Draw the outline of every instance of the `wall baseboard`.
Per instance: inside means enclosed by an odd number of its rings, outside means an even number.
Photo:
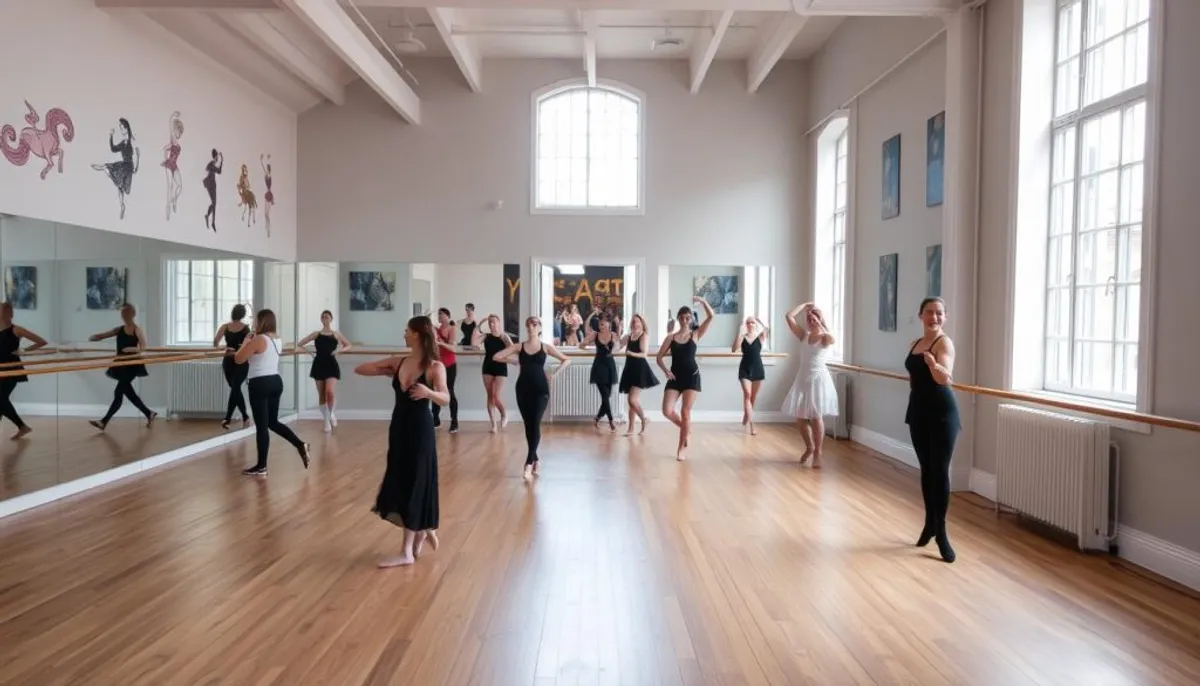
[[[1119,556],[1132,563],[1194,590],[1200,591],[1200,553],[1183,547],[1140,531],[1124,526],[1119,526],[1117,540]]]
[[[919,469],[919,464],[914,450],[911,445],[857,425],[852,425],[850,432],[851,440],[911,467]]]
[[[995,503],[997,496],[997,486],[996,475],[978,469],[972,468],[970,473],[969,490]]]
[[[102,418],[108,409],[109,404],[65,403],[58,403],[35,402],[33,403],[14,403],[17,413],[23,416],[50,417],[71,417]],[[114,416],[118,418],[135,418],[143,416],[131,403],[126,401]],[[151,410],[158,413],[162,418],[166,418],[167,412],[165,407],[152,407]]]
[[[726,423],[741,424],[741,411],[697,411],[692,413],[692,420],[697,423]],[[390,420],[392,413],[391,409],[367,410],[339,410],[335,411],[339,421],[346,420],[351,421],[362,420],[385,421]],[[754,414],[757,423],[793,423],[795,419],[779,411],[759,411]],[[487,422],[488,418],[485,410],[459,410],[459,422]],[[300,420],[321,420],[320,410],[306,410],[300,413]],[[660,411],[647,410],[646,414],[652,422],[667,422]],[[520,414],[513,407],[509,407],[509,424],[521,423]],[[577,420],[554,419],[546,418],[544,423],[572,423]],[[448,422],[449,414],[447,409],[441,412],[443,424]],[[577,422],[587,422],[586,418],[580,418]]]

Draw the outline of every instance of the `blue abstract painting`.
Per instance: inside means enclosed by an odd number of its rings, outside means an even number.
[[[927,122],[927,158],[926,181],[926,207],[940,206],[943,202],[944,186],[945,119],[945,111],[933,116]]]
[[[878,319],[878,326],[881,331],[897,331],[897,298],[898,276],[898,253],[881,256],[879,268]]]
[[[941,297],[942,255],[942,246],[940,244],[927,247],[926,266],[926,297]]]
[[[900,212],[900,174],[901,152],[901,136],[897,134],[883,144],[882,177],[882,196],[883,207],[882,218],[886,220],[898,216]]]

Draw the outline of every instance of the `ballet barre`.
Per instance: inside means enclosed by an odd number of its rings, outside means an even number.
[[[385,348],[373,349],[351,348],[350,350],[337,352],[336,356],[350,355],[391,356],[411,354],[413,350],[406,348]],[[696,350],[695,358],[739,358],[743,356],[741,352],[711,351]],[[571,357],[590,358],[594,356],[594,348],[583,349],[559,347],[558,350],[566,356]],[[480,348],[470,347],[456,347],[452,350],[456,356],[475,357],[482,357],[486,352]],[[761,352],[761,358],[787,358],[787,353],[767,352]],[[652,359],[657,356],[656,351],[652,351],[645,354],[648,359]],[[615,357],[625,357],[625,351],[611,353]]]
[[[951,388],[958,391],[1068,410],[1098,416],[1146,424],[1148,425],[1200,433],[1200,422],[1144,413],[1092,406],[1018,391],[1008,391],[970,384],[952,383]],[[861,374],[904,381],[908,382],[910,377],[906,374],[841,363],[827,362],[829,368],[850,373]]]

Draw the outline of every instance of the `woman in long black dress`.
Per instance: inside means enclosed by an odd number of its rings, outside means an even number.
[[[503,388],[508,372],[506,364],[495,360],[497,354],[513,345],[511,337],[503,330],[500,317],[495,314],[490,314],[473,333],[473,346],[485,350],[482,365],[482,379],[487,399],[486,405],[491,433],[496,433],[498,426],[502,429],[507,425],[507,411],[502,399]],[[500,418],[498,422],[493,415],[493,408],[498,410]]]
[[[540,460],[537,453],[541,436],[541,421],[549,401],[550,383],[554,377],[570,364],[570,360],[552,344],[541,342],[542,321],[534,315],[526,319],[526,337],[522,342],[512,345],[496,354],[493,358],[501,362],[508,360],[515,352],[518,356],[520,370],[516,387],[517,403],[521,414],[527,441],[527,456],[522,477],[527,481],[540,472]],[[548,355],[560,361],[552,373],[546,370],[545,364]]]
[[[693,301],[701,305],[705,312],[705,318],[698,328],[693,329],[693,311],[686,306],[680,307],[676,315],[677,326],[671,335],[664,340],[657,355],[657,362],[668,379],[665,386],[662,410],[665,417],[680,428],[677,450],[677,460],[684,460],[691,429],[690,413],[697,395],[701,390],[701,378],[699,368],[695,358],[698,341],[702,339],[713,321],[714,313],[712,308],[704,298],[694,297]],[[667,368],[662,360],[668,355],[672,358],[671,368]],[[675,403],[681,400],[682,407],[680,411],[675,411]]]
[[[659,385],[659,381],[653,372],[648,362],[647,326],[643,317],[639,314],[634,314],[630,320],[630,332],[621,343],[625,354],[625,362],[619,381],[619,392],[627,394],[631,416],[626,436],[632,436],[634,425],[632,417],[636,415],[641,421],[641,429],[639,434],[645,432],[648,420],[640,402],[640,391]]]
[[[756,316],[747,316],[743,328],[733,341],[731,352],[741,352],[742,356],[739,366],[738,377],[743,393],[743,426],[748,426],[752,435],[757,434],[753,421],[754,405],[765,376],[765,370],[761,355],[763,346],[768,336],[768,328]]]
[[[351,343],[342,334],[331,327],[333,316],[329,310],[324,310],[319,317],[323,328],[311,333],[297,343],[297,348],[302,348],[313,342],[314,354],[309,376],[315,381],[320,409],[324,422],[324,432],[328,433],[338,424],[335,412],[336,400],[336,386],[340,378],[340,366],[335,355],[351,350]]]
[[[147,427],[152,424],[158,414],[148,408],[136,393],[133,383],[135,379],[149,376],[144,364],[124,364],[120,366],[110,366],[106,372],[108,377],[117,381],[114,391],[114,398],[105,416],[100,420],[90,420],[90,424],[103,431],[111,419],[123,404],[123,399],[127,398],[147,419]],[[113,329],[90,336],[89,341],[95,342],[115,336],[117,362],[140,355],[147,346],[144,331],[135,322],[136,308],[128,303],[122,306],[120,313],[123,324]]]
[[[596,387],[600,396],[600,404],[598,412],[594,419],[594,425],[597,429],[601,419],[606,416],[612,432],[616,432],[616,426],[612,412],[610,401],[613,387],[619,379],[613,354],[620,337],[612,331],[610,317],[606,314],[599,314],[597,330],[589,332],[580,345],[581,350],[595,344],[595,353],[590,372],[590,383]]]
[[[223,372],[230,390],[226,414],[221,425],[223,429],[228,429],[233,417],[235,409],[241,412],[243,428],[250,422],[242,386],[246,383],[249,368],[247,363],[239,364],[235,362],[235,354],[245,340],[249,332],[249,327],[242,321],[247,314],[245,305],[237,304],[232,308],[230,321],[222,325],[216,332],[213,343],[214,347],[221,347],[223,338],[225,355],[222,361]]]
[[[7,301],[0,304],[0,371],[6,372],[23,371],[24,367],[20,363],[20,342],[22,338],[30,340],[32,344],[26,348],[26,353],[46,346],[46,340],[34,333],[13,323],[13,305]],[[8,419],[14,423],[18,429],[11,439],[19,440],[33,431],[22,419],[17,412],[11,400],[11,396],[17,385],[27,381],[27,375],[0,377],[0,416]]]
[[[410,565],[419,557],[425,540],[436,550],[438,543],[436,533],[440,516],[439,508],[436,439],[430,403],[445,406],[449,401],[445,368],[438,359],[438,348],[432,323],[428,316],[418,316],[409,320],[405,333],[406,346],[412,350],[410,355],[361,364],[354,372],[366,376],[390,376],[396,400],[389,428],[387,467],[372,511],[382,519],[404,529],[403,548],[400,555],[384,559],[378,565],[383,568]]]

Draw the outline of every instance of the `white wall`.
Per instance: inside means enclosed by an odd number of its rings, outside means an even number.
[[[63,168],[38,177],[46,162],[32,156],[23,167],[0,160],[0,212],[200,246],[289,260],[295,256],[295,116],[251,95],[236,78],[213,67],[156,24],[135,13],[101,11],[89,0],[3,0],[4,15],[14,19],[0,23],[0,64],[8,65],[4,79],[6,97],[0,100],[0,123],[24,129],[27,100],[38,112],[43,127],[53,107],[67,112],[74,127],[74,139],[61,142]],[[119,218],[118,193],[106,174],[91,167],[116,159],[109,147],[109,134],[123,117],[129,121],[141,156],[123,219]],[[183,185],[176,215],[166,219],[167,175],[161,165],[163,147],[169,143],[169,121],[173,111],[179,111],[184,125],[179,162]],[[201,182],[213,147],[225,153],[224,171],[218,178],[218,232],[207,229],[203,219],[209,200]],[[242,163],[249,165],[251,185],[259,200],[258,224],[249,228],[239,222],[235,188]],[[258,155],[271,153],[275,204],[271,211],[271,237],[267,236],[263,214],[265,188]]]
[[[452,312],[452,318],[457,322],[463,317],[465,304],[469,302],[475,305],[476,320],[480,320],[492,313],[502,315],[504,281],[502,264],[453,264],[444,262],[436,265],[436,307],[447,307]]]

